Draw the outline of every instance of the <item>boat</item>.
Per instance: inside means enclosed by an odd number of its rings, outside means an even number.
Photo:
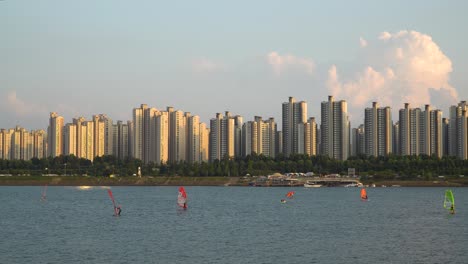
[[[363,184],[361,183],[351,183],[349,184],[343,186],[345,187],[363,187]]]
[[[448,210],[449,210],[450,213],[453,214],[455,213],[455,209],[454,196],[452,191],[451,190],[447,190],[445,191],[444,204],[444,208]]]
[[[184,209],[187,209],[187,195],[184,187],[182,186],[180,187],[179,188],[178,197],[177,202],[178,206]]]
[[[367,200],[368,198],[367,193],[365,188],[362,188],[360,194],[361,199],[363,200]]]
[[[323,185],[316,183],[318,182],[310,181],[306,181],[306,183],[304,183],[304,187],[307,188],[317,188],[322,186]]]
[[[112,191],[109,189],[108,188],[108,193],[110,198],[111,198],[114,208],[114,216],[120,216],[121,211],[121,207],[120,206],[116,206],[116,203],[114,198],[113,195]]]

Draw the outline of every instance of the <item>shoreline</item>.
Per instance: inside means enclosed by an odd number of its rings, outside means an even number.
[[[42,185],[59,186],[239,186],[250,187],[249,183],[253,182],[254,178],[236,177],[197,177],[175,176],[160,176],[154,177],[150,176],[138,177],[117,177],[113,178],[105,177],[64,176],[63,176],[9,176],[5,177],[0,177],[0,186],[38,186]],[[374,184],[378,187],[468,187],[468,181],[457,179],[449,180],[397,180],[363,181],[362,184],[370,186]],[[293,187],[291,186],[276,186],[279,187]]]

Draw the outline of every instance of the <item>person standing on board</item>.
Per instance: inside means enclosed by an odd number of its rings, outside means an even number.
[[[453,204],[452,204],[450,208],[450,214],[455,214],[455,210]]]
[[[118,207],[114,207],[115,216],[120,216],[121,212],[122,211],[120,206],[116,206]]]

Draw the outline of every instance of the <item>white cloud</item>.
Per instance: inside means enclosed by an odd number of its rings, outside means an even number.
[[[352,75],[353,77],[347,80],[340,80],[336,66],[332,66],[329,71],[327,85],[330,93],[338,98],[347,100],[351,111],[361,111],[373,101],[377,101],[383,106],[390,106],[395,110],[401,108],[406,101],[413,107],[419,107],[429,103],[432,104],[437,103],[436,107],[444,109],[458,101],[457,91],[449,83],[452,66],[451,60],[444,54],[430,36],[414,31],[401,31],[393,34],[386,32],[381,33],[377,43],[371,47],[364,47],[360,60],[368,66]],[[436,93],[439,98],[433,98]]]
[[[364,38],[360,37],[359,42],[360,40],[360,45],[362,48],[367,47],[368,43]]]
[[[380,40],[384,40],[384,41],[389,39],[390,37],[391,39],[391,34],[388,32],[382,32],[379,37]]]
[[[42,115],[47,112],[45,108],[45,107],[29,102],[26,102],[18,97],[16,91],[10,91],[6,96],[3,101],[4,101],[2,105],[3,105],[4,111],[12,112],[18,116],[24,117],[25,116],[37,116]]]
[[[267,54],[267,61],[269,65],[274,69],[275,74],[280,75],[286,71],[293,69],[297,69],[311,75],[315,73],[315,65],[313,61],[309,59],[301,58],[297,57],[293,55],[285,54],[287,55],[281,55],[274,51]]]

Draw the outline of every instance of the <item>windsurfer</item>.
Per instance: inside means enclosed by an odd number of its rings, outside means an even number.
[[[188,203],[184,202],[183,207],[183,209],[187,209],[187,204]]]
[[[114,207],[115,215],[116,216],[120,216],[121,214],[122,209],[121,208],[120,206],[116,206],[118,207]]]
[[[451,205],[450,210],[450,214],[455,214],[455,210],[453,205]]]
[[[281,203],[286,203],[286,200],[285,199],[281,199]]]

